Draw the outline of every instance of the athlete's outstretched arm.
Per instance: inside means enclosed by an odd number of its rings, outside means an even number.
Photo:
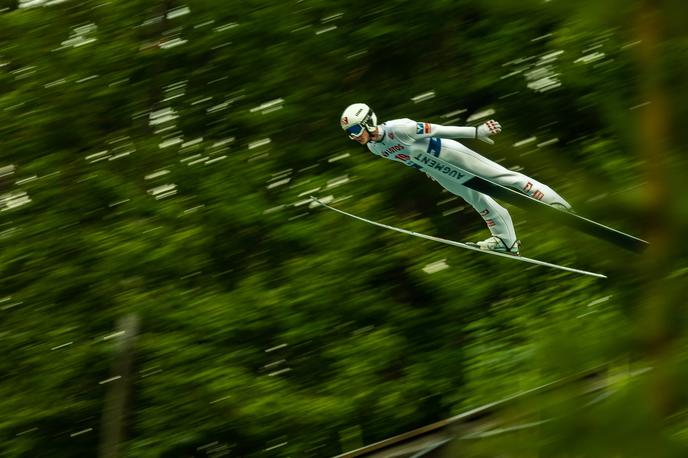
[[[488,137],[497,134],[501,132],[501,126],[496,120],[490,120],[476,127],[462,126],[446,126],[424,122],[416,122],[412,125],[409,123],[405,133],[410,137],[414,139],[418,139],[430,137],[453,138],[472,138],[479,139],[488,143],[495,143]]]

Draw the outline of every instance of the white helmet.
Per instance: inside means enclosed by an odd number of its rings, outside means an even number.
[[[346,131],[350,138],[355,138],[361,135],[364,129],[370,132],[374,131],[377,126],[377,118],[375,114],[368,105],[361,103],[356,103],[347,107],[342,114],[340,121],[342,129]]]

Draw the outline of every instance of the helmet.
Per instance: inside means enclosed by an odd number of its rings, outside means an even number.
[[[377,118],[375,114],[368,105],[361,103],[356,103],[347,107],[342,114],[340,121],[342,129],[346,131],[350,138],[355,138],[361,135],[364,129],[370,132],[374,131],[377,126]]]

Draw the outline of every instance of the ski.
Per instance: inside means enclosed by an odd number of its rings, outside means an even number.
[[[527,210],[533,210],[560,224],[570,227],[597,238],[634,252],[639,253],[643,252],[649,245],[647,241],[635,237],[576,214],[555,208],[525,194],[498,184],[486,179],[472,174],[429,153],[422,152],[416,154],[412,159],[418,166],[434,168],[441,171],[448,176],[466,186],[477,191]]]
[[[512,255],[498,252],[482,250],[469,244],[436,237],[404,229],[388,225],[364,218],[333,207],[323,202],[314,196],[310,196],[312,201],[328,209],[352,218],[361,221],[390,230],[425,239],[457,247],[486,254],[497,256],[514,260],[565,271],[599,278],[607,278],[606,275],[559,265],[526,257]]]

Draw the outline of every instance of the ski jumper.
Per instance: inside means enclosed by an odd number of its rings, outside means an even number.
[[[519,191],[529,196],[549,204],[557,203],[570,210],[571,207],[564,199],[549,187],[525,175],[508,169],[480,155],[452,138],[476,138],[477,134],[476,128],[469,127],[444,126],[403,118],[388,121],[378,126],[382,136],[380,140],[367,142],[367,147],[374,154],[421,170],[450,192],[462,198],[476,210],[485,221],[492,235],[501,238],[508,247],[517,241],[515,230],[509,212],[489,196],[469,188],[436,170],[416,164],[411,158],[419,152],[427,152],[467,171],[496,183]]]

